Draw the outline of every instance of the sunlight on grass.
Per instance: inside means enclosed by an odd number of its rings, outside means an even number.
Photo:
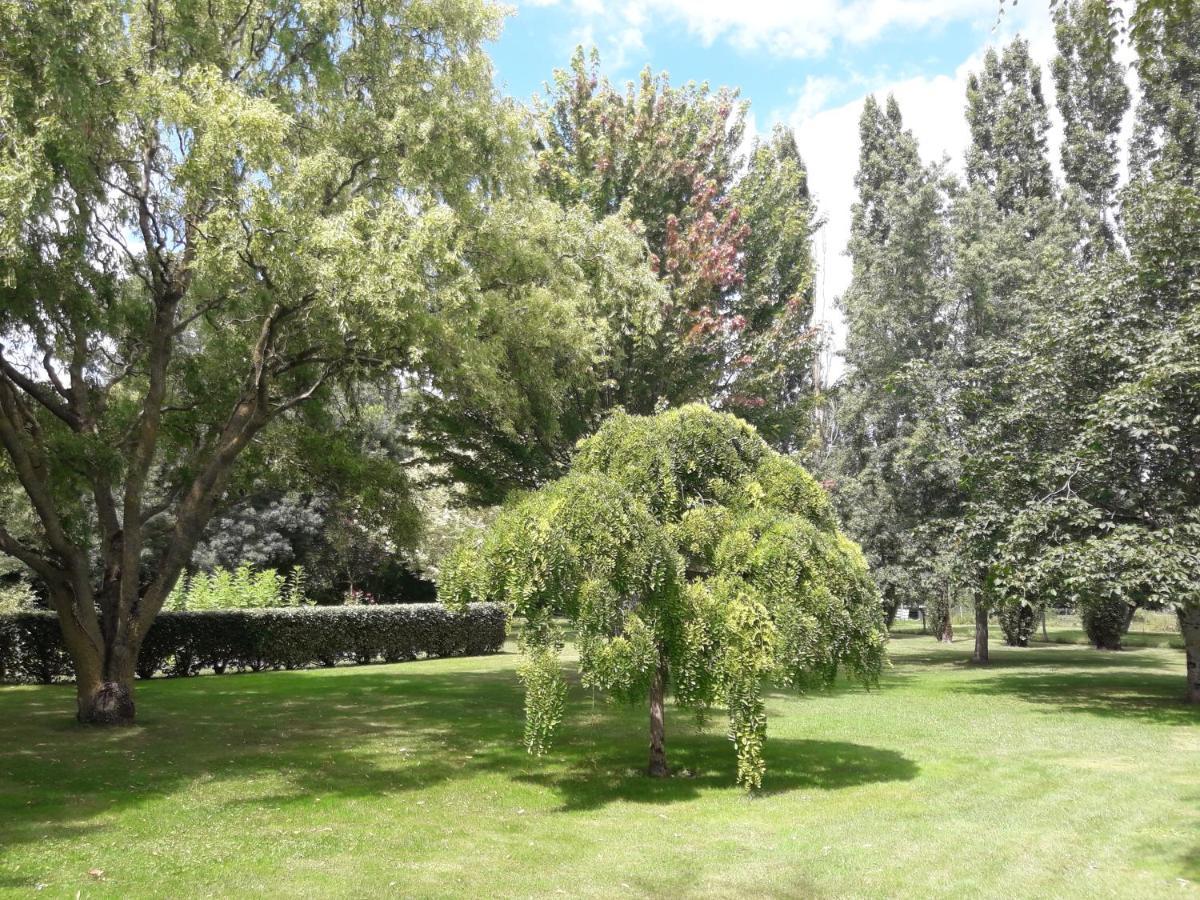
[[[751,799],[733,785],[734,759],[719,716],[699,730],[681,713],[668,719],[668,752],[677,777],[662,782],[645,779],[644,711],[610,705],[575,687],[562,737],[550,756],[535,760],[521,751],[522,702],[513,655],[345,669],[157,681],[140,685],[141,725],[127,731],[88,731],[70,723],[71,688],[0,688],[0,892],[20,896],[44,885],[42,896],[404,895],[408,896],[682,896],[961,896],[1006,894],[1014,897],[1191,895],[1200,879],[1200,714],[1181,705],[1182,656],[1157,648],[1110,655],[1070,646],[997,651],[989,669],[966,666],[967,642],[947,648],[919,636],[893,640],[894,665],[877,692],[844,687],[824,696],[772,695],[766,790]]]

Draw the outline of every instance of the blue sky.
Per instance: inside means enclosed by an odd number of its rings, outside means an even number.
[[[565,66],[576,43],[595,43],[601,49],[605,71],[616,82],[633,79],[644,65],[671,73],[673,82],[707,81],[712,85],[737,87],[750,102],[758,121],[774,121],[789,116],[807,92],[810,101],[832,106],[862,97],[866,87],[921,75],[952,74],[968,55],[986,42],[996,21],[996,0],[982,0],[972,14],[935,18],[920,27],[892,27],[871,38],[850,40],[832,34],[811,44],[799,40],[773,41],[735,23],[704,23],[701,14],[691,16],[673,11],[673,4],[627,4],[646,16],[637,27],[631,27],[620,3],[597,9],[594,4],[567,2],[521,3],[507,22],[503,37],[493,48],[499,85],[507,93],[523,99],[538,91],[553,69]],[[813,96],[813,85],[820,85],[821,97]],[[746,0],[749,7],[765,5]]]
[[[927,160],[948,156],[955,168],[967,139],[963,112],[966,75],[977,68],[985,49],[1020,33],[1030,41],[1034,58],[1042,64],[1045,95],[1054,96],[1047,66],[1054,52],[1049,0],[1025,0],[997,22],[998,0],[642,0],[527,0],[517,4],[500,40],[490,48],[500,90],[526,101],[556,69],[566,65],[576,43],[599,46],[605,74],[618,83],[632,78],[646,65],[669,72],[673,82],[706,81],[713,86],[735,86],[750,103],[749,133],[765,133],[778,121],[794,127],[816,197],[827,222],[814,247],[818,265],[818,319],[839,328],[834,301],[849,281],[849,260],[844,256],[858,149],[857,120],[865,95],[895,93]]]

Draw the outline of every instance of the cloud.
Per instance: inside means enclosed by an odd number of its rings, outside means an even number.
[[[765,52],[779,57],[804,58],[823,56],[838,42],[859,45],[869,43],[896,29],[917,29],[965,20],[990,24],[998,14],[997,0],[741,0],[611,0],[605,4],[593,0],[532,0],[531,6],[568,6],[574,15],[591,20],[605,33],[641,31],[651,22],[680,25],[707,47],[721,39],[746,52]]]

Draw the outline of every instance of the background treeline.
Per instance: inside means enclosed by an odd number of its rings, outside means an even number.
[[[936,633],[950,638],[950,605],[965,598],[976,607],[976,658],[986,661],[988,613],[997,614],[1007,643],[1026,644],[1042,607],[1076,605],[1096,646],[1117,647],[1136,607],[1175,609],[1189,646],[1193,692],[1200,651],[1200,253],[1200,18],[1189,3],[1144,12],[1132,34],[1135,80],[1117,58],[1121,34],[1104,1],[1074,0],[1054,7],[1057,50],[1049,75],[1063,124],[1060,180],[1051,166],[1049,93],[1023,39],[989,52],[969,81],[964,104],[970,135],[962,178],[944,163],[924,164],[895,100],[865,102],[850,250],[854,280],[841,302],[848,322],[847,377],[836,389],[836,432],[828,463],[841,513],[865,547],[890,608],[926,604]],[[1122,147],[1121,129],[1132,103],[1133,129],[1128,146]]]

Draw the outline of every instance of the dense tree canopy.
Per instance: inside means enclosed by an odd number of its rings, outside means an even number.
[[[340,459],[361,473],[360,456],[341,457],[327,438],[329,404],[363,378],[392,371],[433,372],[452,363],[487,374],[488,356],[464,350],[486,308],[488,287],[471,263],[477,240],[504,264],[504,236],[524,234],[522,223],[489,216],[497,188],[522,182],[520,116],[496,98],[481,42],[497,32],[499,12],[481,2],[382,2],[96,3],[7,5],[0,12],[0,133],[4,141],[0,246],[0,470],[5,502],[33,510],[32,520],[6,516],[0,547],[29,565],[47,584],[79,673],[80,718],[124,721],[132,716],[131,679],[139,645],[232,480],[285,463],[328,475]],[[160,519],[168,528],[160,547],[146,559],[147,536]]]
[[[526,744],[533,753],[545,751],[562,716],[565,688],[555,656],[564,639],[556,618],[565,616],[577,630],[583,683],[631,702],[649,696],[651,708],[651,774],[666,774],[662,716],[664,692],[669,689],[679,705],[702,713],[715,703],[727,706],[738,760],[738,781],[751,789],[762,785],[766,720],[761,687],[765,679],[800,687],[829,684],[841,669],[869,684],[877,678],[885,656],[880,601],[858,546],[837,532],[833,511],[822,488],[802,468],[769,448],[753,428],[735,417],[691,404],[650,418],[617,413],[595,435],[581,442],[568,474],[541,490],[516,497],[479,541],[463,545],[443,582],[448,601],[461,604],[474,600],[496,601],[524,620],[521,638],[526,654]]]

